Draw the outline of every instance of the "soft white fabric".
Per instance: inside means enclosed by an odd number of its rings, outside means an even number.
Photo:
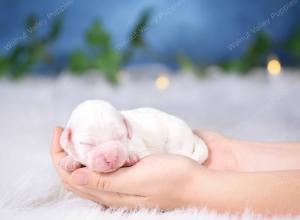
[[[126,213],[121,211],[103,210],[93,203],[73,196],[63,190],[50,162],[49,149],[52,133],[52,128],[56,125],[63,125],[76,104],[87,99],[107,99],[119,109],[134,108],[140,106],[151,106],[179,116],[193,127],[199,126],[217,131],[237,137],[260,140],[300,140],[300,113],[298,104],[300,99],[300,75],[284,73],[280,78],[269,79],[262,70],[248,77],[228,76],[216,74],[214,70],[210,70],[211,76],[201,80],[196,79],[190,75],[176,75],[171,78],[171,87],[165,91],[157,91],[154,86],[154,78],[148,77],[140,78],[136,75],[130,76],[125,76],[121,87],[114,88],[106,84],[99,77],[91,76],[80,78],[75,78],[65,74],[56,79],[48,78],[27,78],[19,82],[12,82],[5,80],[0,81],[0,123],[1,127],[0,138],[0,220],[13,219],[85,219],[89,220],[94,219],[238,219],[237,216],[212,212],[205,210],[179,210],[163,213],[143,210],[132,213]],[[247,210],[241,219],[258,219],[260,217]]]

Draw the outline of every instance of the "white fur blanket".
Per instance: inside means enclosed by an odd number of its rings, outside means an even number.
[[[80,79],[64,74],[55,79],[49,78],[27,78],[19,82],[12,82],[5,80],[0,81],[0,123],[1,127],[0,140],[0,220],[25,219],[31,220],[36,219],[141,219],[239,219],[238,215],[216,213],[205,209],[199,210],[177,210],[163,213],[152,210],[144,210],[129,213],[121,210],[104,210],[94,203],[75,197],[61,187],[50,161],[49,148],[52,135],[52,127],[64,124],[74,106],[83,100],[96,98],[107,99],[118,108],[133,108],[141,106],[151,106],[177,115],[185,120],[192,126],[216,130],[220,132],[242,138],[266,140],[300,140],[300,113],[298,104],[300,99],[300,75],[294,74],[284,74],[279,78],[270,80],[262,70],[257,73],[249,77],[226,76],[213,73],[209,78],[199,80],[190,75],[176,75],[171,78],[171,87],[165,91],[157,91],[154,86],[154,78],[149,77],[137,78],[133,75],[125,77],[120,87],[113,88],[105,83],[101,78],[92,75]],[[262,217],[246,210],[241,219],[257,219]],[[287,219],[292,217],[284,216],[278,216],[273,219],[282,218]]]

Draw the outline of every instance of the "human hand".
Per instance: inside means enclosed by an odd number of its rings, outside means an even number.
[[[206,144],[208,148],[209,152],[208,154],[208,158],[203,165],[209,168],[216,170],[241,171],[241,165],[238,160],[239,154],[239,149],[236,148],[236,140],[226,137],[218,133],[210,131],[205,131],[198,129],[193,132],[200,137]]]
[[[81,197],[91,200],[110,207],[125,207],[130,208],[147,207],[165,209],[169,209],[193,206],[192,201],[195,192],[194,187],[195,178],[199,179],[199,174],[206,172],[204,168],[194,161],[186,157],[177,155],[154,155],[144,158],[138,163],[131,167],[127,167],[121,168],[113,173],[101,174],[93,172],[86,168],[80,168],[69,174],[59,166],[59,161],[66,156],[59,143],[59,139],[63,129],[57,128],[54,135],[51,154],[53,162],[62,181],[66,189]]]
[[[299,159],[300,151],[300,142],[265,142],[247,141],[226,137],[214,132],[207,131],[195,130],[194,133],[202,138],[207,145],[209,150],[209,155],[207,160],[203,165],[215,170],[229,171],[248,172],[276,171],[283,170],[291,170],[300,169]]]
[[[55,132],[52,149],[52,154],[53,162],[66,189],[81,197],[92,200],[105,206],[135,208],[143,207],[164,209],[164,210],[176,208],[189,207],[206,207],[215,209],[219,211],[234,212],[242,212],[246,207],[264,213],[299,213],[299,209],[297,205],[300,197],[297,195],[299,183],[299,171],[275,172],[234,172],[216,171],[201,166],[191,159],[182,156],[174,155],[155,155],[144,158],[138,163],[129,168],[122,168],[113,173],[99,174],[91,171],[86,168],[80,168],[69,174],[59,166],[59,161],[66,156],[59,144],[59,139],[63,129],[57,128]],[[205,139],[208,144],[211,151],[216,151],[207,163],[208,167],[222,168],[221,164],[229,159],[222,160],[221,150],[227,147],[226,140],[214,133],[206,134]],[[224,145],[220,144],[219,140],[224,140]],[[262,192],[266,199],[261,199]],[[282,201],[286,201],[284,207]],[[290,201],[291,197],[295,200]]]

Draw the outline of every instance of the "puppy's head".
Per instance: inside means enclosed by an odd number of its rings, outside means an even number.
[[[117,111],[112,105],[107,102],[98,100],[92,100],[81,103],[72,113],[70,119],[61,137],[61,145],[69,154],[92,170],[98,172],[111,172],[123,166],[128,157],[128,141],[132,135],[132,131],[131,126],[126,118]]]

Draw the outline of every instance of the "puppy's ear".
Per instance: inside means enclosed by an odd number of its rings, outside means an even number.
[[[128,139],[131,139],[132,137],[132,131],[133,133],[132,128],[132,127],[130,123],[127,118],[123,116],[123,121],[127,130],[127,135]]]
[[[72,140],[72,132],[71,128],[67,127],[68,128],[65,128],[61,135],[60,142],[61,145],[63,149],[67,150],[68,146],[71,144]]]

